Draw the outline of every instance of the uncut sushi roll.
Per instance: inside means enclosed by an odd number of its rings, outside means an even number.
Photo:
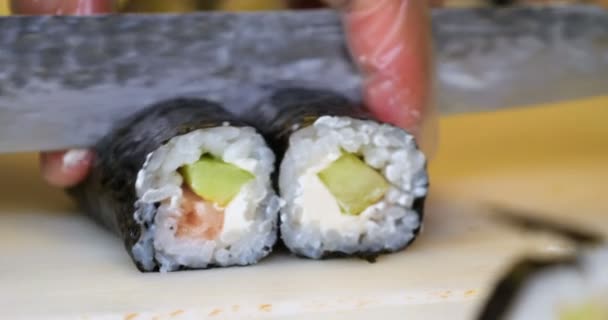
[[[81,185],[69,190],[83,209],[122,238],[130,256],[141,271],[171,271],[183,269],[253,264],[269,254],[277,236],[279,200],[272,188],[271,177],[274,170],[274,155],[262,136],[254,129],[237,121],[219,105],[209,101],[197,99],[176,99],[156,104],[137,114],[100,141],[94,149],[97,156],[91,173]]]
[[[478,320],[517,320],[521,319],[548,320],[608,320],[608,252],[608,247],[604,247],[585,251],[580,255],[551,259],[529,258],[516,263],[496,285],[487,302],[483,307],[479,315]]]
[[[362,108],[340,95],[329,91],[299,88],[285,88],[277,91],[257,107],[267,123],[261,126],[272,141],[277,155],[281,157],[277,188],[284,203],[280,216],[280,234],[285,245],[295,254],[315,259],[333,256],[351,255],[373,257],[381,253],[399,251],[413,241],[421,228],[424,201],[428,188],[428,181],[425,156],[417,147],[413,136],[402,129],[376,121]]]

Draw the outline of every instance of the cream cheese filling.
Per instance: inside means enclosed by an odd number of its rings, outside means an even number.
[[[351,215],[343,213],[335,197],[318,176],[318,173],[330,165],[337,157],[336,155],[329,155],[323,165],[312,168],[298,178],[298,183],[301,188],[301,195],[295,199],[294,203],[302,208],[302,213],[300,219],[300,223],[306,226],[317,225],[323,233],[333,230],[339,231],[342,234],[359,234],[365,231],[372,217],[381,210],[386,207],[386,202],[382,200],[366,209],[359,215]]]
[[[242,187],[238,194],[232,200],[225,209],[224,214],[224,222],[222,230],[219,237],[223,242],[228,243],[236,241],[249,231],[252,225],[254,219],[251,215],[255,212],[255,203],[250,199],[253,195],[251,189],[253,185],[251,182]]]

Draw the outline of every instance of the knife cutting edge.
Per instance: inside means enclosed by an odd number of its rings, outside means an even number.
[[[218,101],[235,113],[252,105],[279,83],[328,88],[360,101],[361,79],[348,54],[338,15],[328,10],[248,13],[205,12],[188,14],[137,15],[131,14],[88,17],[0,17],[0,113],[0,152],[36,151],[89,146],[110,130],[113,124],[152,103],[177,96],[202,97]],[[438,9],[432,13],[437,69],[435,89],[439,111],[443,114],[481,111],[590,97],[608,94],[608,13],[600,8],[589,6],[494,9]]]

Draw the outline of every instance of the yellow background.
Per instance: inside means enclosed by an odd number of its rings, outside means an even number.
[[[8,15],[10,12],[8,4],[8,0],[0,0],[0,15]]]

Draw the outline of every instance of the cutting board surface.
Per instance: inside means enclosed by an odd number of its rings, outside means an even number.
[[[608,97],[544,107],[445,118],[441,120],[439,149],[430,166],[432,187],[423,233],[408,250],[379,258],[375,264],[356,259],[310,261],[279,252],[255,266],[159,274],[142,274],[135,269],[118,239],[83,216],[60,191],[45,186],[38,178],[36,156],[31,154],[0,156],[0,318],[115,319],[237,319],[244,318],[309,319],[329,318],[368,319],[374,317],[389,319],[472,319],[497,278],[514,259],[530,252],[553,253],[568,250],[569,244],[550,235],[530,234],[502,224],[490,217],[489,205],[500,205],[528,210],[542,216],[608,234],[608,201],[604,200],[608,186]]]

